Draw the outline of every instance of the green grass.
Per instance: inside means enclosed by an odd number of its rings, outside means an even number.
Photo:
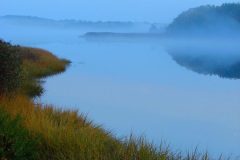
[[[4,110],[0,109],[0,159],[31,159],[33,160],[38,157],[37,154],[37,137],[31,136],[28,130],[23,127],[22,128],[21,120],[19,116],[12,118],[7,114]]]

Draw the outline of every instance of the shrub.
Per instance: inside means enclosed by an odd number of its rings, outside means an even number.
[[[0,40],[0,94],[10,93],[11,92],[15,91],[20,87],[21,79],[21,60],[18,53],[18,47],[13,46],[8,43],[4,42],[5,41]]]
[[[3,160],[28,160],[35,159],[37,155],[36,148],[37,141],[32,138],[31,137],[28,131],[24,128],[22,126],[20,122],[20,118],[11,119],[9,115],[1,109],[0,112],[0,159]]]

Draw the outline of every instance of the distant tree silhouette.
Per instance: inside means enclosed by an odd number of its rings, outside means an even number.
[[[239,30],[240,28],[240,3],[226,3],[220,6],[218,6],[208,5],[190,9],[182,13],[177,17],[174,20],[168,27],[167,30],[170,33],[179,33],[183,32],[184,33],[188,32],[193,31],[202,33],[206,31],[215,31],[219,30],[232,31]]]

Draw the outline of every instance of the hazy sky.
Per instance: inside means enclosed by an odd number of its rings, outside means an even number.
[[[174,18],[181,12],[189,8],[194,7],[201,5],[208,4],[215,4],[217,5],[226,2],[240,2],[236,0],[163,0],[99,0],[0,0],[0,15],[7,15],[11,14],[18,15],[27,15],[45,17],[57,19],[72,19],[95,20],[100,20],[107,21],[105,20],[134,21],[146,21],[168,23]]]

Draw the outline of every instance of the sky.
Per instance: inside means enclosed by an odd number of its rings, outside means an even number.
[[[185,10],[202,5],[210,4],[213,5],[219,5],[223,3],[234,2],[240,2],[236,0],[163,0],[98,0],[0,0],[0,15],[21,15],[34,16],[57,19],[76,19],[98,21],[143,21],[165,23],[169,23],[180,13]]]

